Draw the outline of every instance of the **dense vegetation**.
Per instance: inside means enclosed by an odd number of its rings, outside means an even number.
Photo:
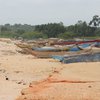
[[[39,25],[33,25],[35,26],[24,24],[25,25],[19,24],[9,25],[11,24],[0,25],[0,37],[3,37],[18,38],[20,37],[28,39],[43,38],[49,38],[53,37],[58,38],[66,38],[64,39],[68,38],[81,37],[99,37],[100,35],[100,26],[99,28],[100,21],[100,17],[98,15],[94,15],[96,16],[93,16],[92,20],[88,23],[85,21],[83,21],[79,20],[75,25],[65,26],[64,26],[62,22],[58,23],[51,23]]]

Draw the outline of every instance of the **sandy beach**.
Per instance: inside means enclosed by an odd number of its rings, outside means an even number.
[[[17,47],[14,43],[19,42],[16,40],[4,39],[0,39],[0,89],[0,100],[100,100],[100,62],[89,62],[69,64],[64,64],[52,59],[40,59],[35,57],[31,55],[27,55],[18,53],[18,51],[21,51],[21,49]]]

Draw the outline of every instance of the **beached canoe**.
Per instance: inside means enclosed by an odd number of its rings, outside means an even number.
[[[72,63],[85,62],[100,62],[100,52],[98,53],[93,53],[92,55],[92,53],[80,55],[70,56],[64,57],[62,61],[64,63]]]
[[[42,48],[37,47],[33,47],[32,50],[37,51],[45,52],[46,51],[60,51],[60,50],[54,47],[40,47]]]
[[[54,47],[50,47],[44,46],[46,47],[39,47],[41,48],[37,47],[33,47],[32,50],[36,51],[45,52],[54,52],[67,51],[69,50],[69,47],[65,46],[66,47],[58,47],[52,46]]]
[[[39,58],[51,58],[52,55],[65,55],[69,52],[64,51],[60,51],[54,52],[56,51],[52,51],[48,52],[50,51],[44,51],[46,52],[31,50],[33,49],[24,48],[23,50],[30,53],[31,54]]]
[[[21,48],[32,48],[33,46],[28,44],[18,43],[19,44],[15,43],[15,45]]]
[[[91,43],[100,42],[100,39],[96,40],[91,40],[79,41],[63,41],[54,43],[54,45],[65,45],[78,44]]]
[[[57,55],[53,55],[52,58],[61,62],[64,60],[64,56],[62,55],[63,56]]]
[[[100,49],[100,42],[96,42],[95,45],[95,47],[99,47]]]
[[[56,55],[60,56],[69,55],[73,55],[85,53],[91,52],[91,50],[83,50],[76,52],[63,51],[59,51],[55,52],[56,51],[49,51],[51,52],[47,51],[43,52],[41,51],[37,51],[27,48],[23,48],[24,54],[25,52],[33,55],[39,58],[52,58],[52,56],[56,56]]]
[[[91,50],[93,45],[93,44],[88,43],[84,43],[86,44],[76,45],[68,50],[73,51],[87,50],[85,49],[90,50]]]

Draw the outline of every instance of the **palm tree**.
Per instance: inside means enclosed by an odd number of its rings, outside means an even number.
[[[89,26],[93,25],[92,26],[94,27],[98,27],[100,23],[100,17],[97,15],[93,16],[93,19],[90,21]]]

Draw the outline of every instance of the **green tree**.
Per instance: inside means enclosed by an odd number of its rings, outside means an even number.
[[[43,32],[42,33],[47,35],[49,37],[57,37],[59,35],[57,34],[63,33],[67,30],[66,29],[63,25],[62,23],[49,23],[47,24],[39,25],[35,26],[35,30],[39,32]]]
[[[8,28],[4,26],[1,27],[1,32],[5,32],[8,31]]]
[[[94,15],[92,19],[89,24],[89,25],[91,28],[91,29],[93,36],[97,35],[99,26],[100,24],[100,19],[99,15]]]
[[[100,23],[100,17],[97,15],[93,16],[93,17],[89,24],[91,26],[92,25],[94,27],[98,27]]]
[[[23,38],[30,39],[45,38],[47,38],[47,36],[46,35],[39,32],[34,32],[36,31],[32,32],[27,32],[22,35]]]
[[[58,38],[69,39],[77,36],[76,35],[76,34],[72,32],[66,32],[61,34],[60,35],[59,33]]]

